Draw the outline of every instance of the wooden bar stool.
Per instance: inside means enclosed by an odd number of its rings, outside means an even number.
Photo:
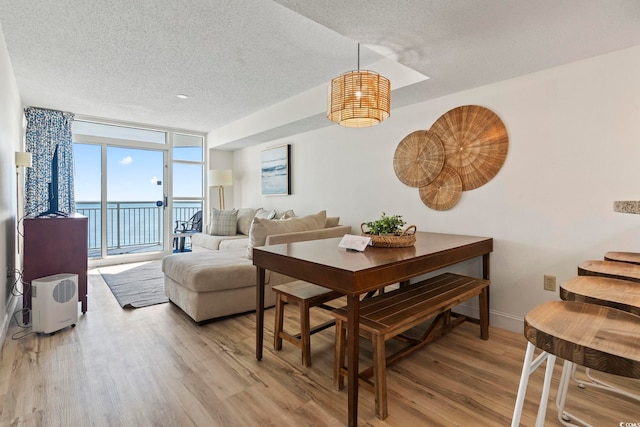
[[[560,285],[560,299],[567,301],[575,301],[607,306],[632,313],[640,316],[640,285],[634,282],[624,280],[598,276],[578,276]]]
[[[334,308],[325,305],[326,302],[344,296],[339,293],[326,288],[302,281],[296,281],[272,287],[272,289],[276,294],[276,313],[274,333],[274,348],[281,351],[283,339],[293,344],[297,347],[301,349],[302,357],[302,363],[307,367],[311,367],[310,340],[310,335],[328,328],[335,324],[335,320],[331,320],[324,323],[313,328],[310,327],[310,307],[317,307],[330,310]],[[294,335],[287,333],[283,330],[284,316],[284,307],[285,303],[292,304],[298,306],[300,313],[300,321],[301,329],[300,333]]]
[[[560,285],[560,299],[567,301],[575,301],[606,306],[624,311],[640,316],[640,285],[630,281],[597,276],[579,276]],[[628,392],[594,377],[589,368],[585,368],[585,374],[589,381],[585,381],[576,377],[575,364],[570,376],[577,382],[579,388],[589,386],[614,392],[640,401],[640,395]],[[564,411],[563,419],[567,421],[575,416]],[[557,403],[567,398],[559,393],[557,397]]]
[[[604,260],[608,261],[612,261],[623,262],[640,265],[640,253],[632,252],[618,252],[613,251],[605,253]]]
[[[551,301],[540,305],[528,312],[525,318],[524,334],[528,341],[511,427],[519,427],[529,377],[546,359],[546,370],[536,423],[536,427],[543,427],[545,418],[553,367],[557,356],[565,360],[558,393],[565,396],[574,363],[592,369],[625,377],[640,379],[640,350],[637,345],[640,334],[640,317],[627,312],[604,306],[571,301]],[[572,425],[563,420],[564,400],[559,405],[558,419],[564,425]],[[534,361],[533,356],[536,347],[543,351]],[[576,418],[575,421],[585,422]]]
[[[578,266],[578,276],[597,276],[613,278],[632,281],[636,282],[640,282],[640,265],[637,265],[625,262],[591,260],[589,260],[584,262]]]

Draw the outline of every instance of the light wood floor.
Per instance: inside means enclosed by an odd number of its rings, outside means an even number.
[[[52,336],[32,335],[13,341],[11,336],[22,331],[16,327],[10,329],[2,351],[0,371],[0,426],[340,426],[346,422],[346,390],[336,392],[332,386],[333,328],[312,337],[313,368],[301,367],[299,351],[285,342],[281,352],[272,350],[273,308],[266,311],[265,357],[260,363],[255,360],[255,315],[251,314],[236,316],[198,327],[174,305],[166,304],[133,310],[122,310],[98,274],[89,277],[89,311],[80,317],[77,327],[65,329]],[[494,328],[488,341],[480,340],[478,326],[468,323],[391,368],[388,377],[390,416],[383,422],[375,418],[372,392],[360,388],[359,425],[382,426],[505,426],[510,424],[526,342],[521,335]],[[582,390],[571,386],[568,409],[580,412],[596,426],[617,426],[621,423],[640,423],[640,402],[591,389]],[[543,370],[539,369],[531,380],[522,422],[526,426],[533,425]],[[550,403],[546,426],[558,426],[556,406]],[[363,341],[362,363],[370,363],[370,347]],[[550,398],[555,399],[559,371],[557,367]],[[624,381],[625,385],[640,391],[637,382]],[[286,326],[297,321],[291,309]],[[321,312],[312,316],[318,321],[326,318]]]

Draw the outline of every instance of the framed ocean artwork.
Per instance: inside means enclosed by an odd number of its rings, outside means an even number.
[[[290,174],[289,165],[290,145],[286,144],[261,151],[261,173],[262,195],[290,195]]]

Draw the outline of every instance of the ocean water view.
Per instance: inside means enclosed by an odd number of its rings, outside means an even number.
[[[109,254],[124,253],[136,247],[151,246],[162,246],[164,239],[163,221],[167,211],[164,207],[158,207],[155,202],[128,202],[107,202],[106,241],[107,250]],[[100,251],[102,244],[101,207],[100,202],[90,201],[76,201],[76,212],[88,217],[89,226],[88,241],[90,257],[100,256]],[[201,202],[187,202],[175,201],[171,217],[171,230],[175,229],[175,221],[187,221],[197,212],[203,208]]]

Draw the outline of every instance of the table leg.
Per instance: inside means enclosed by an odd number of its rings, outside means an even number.
[[[488,253],[483,255],[482,259],[483,265],[483,280],[490,280],[490,253]],[[487,324],[486,326],[487,330],[488,330],[489,322],[490,295],[490,285],[482,291],[486,291],[486,305],[487,313],[486,320]],[[488,336],[488,331],[486,335]]]
[[[359,372],[359,319],[360,301],[359,296],[355,296],[347,295],[347,349],[348,387],[348,426],[357,426],[358,398]]]
[[[488,253],[483,255],[483,279],[486,280],[490,280],[490,254]]]
[[[265,275],[265,269],[263,268],[257,267],[257,277],[256,284],[257,282],[256,303],[256,359],[261,360],[263,355],[264,311]]]

